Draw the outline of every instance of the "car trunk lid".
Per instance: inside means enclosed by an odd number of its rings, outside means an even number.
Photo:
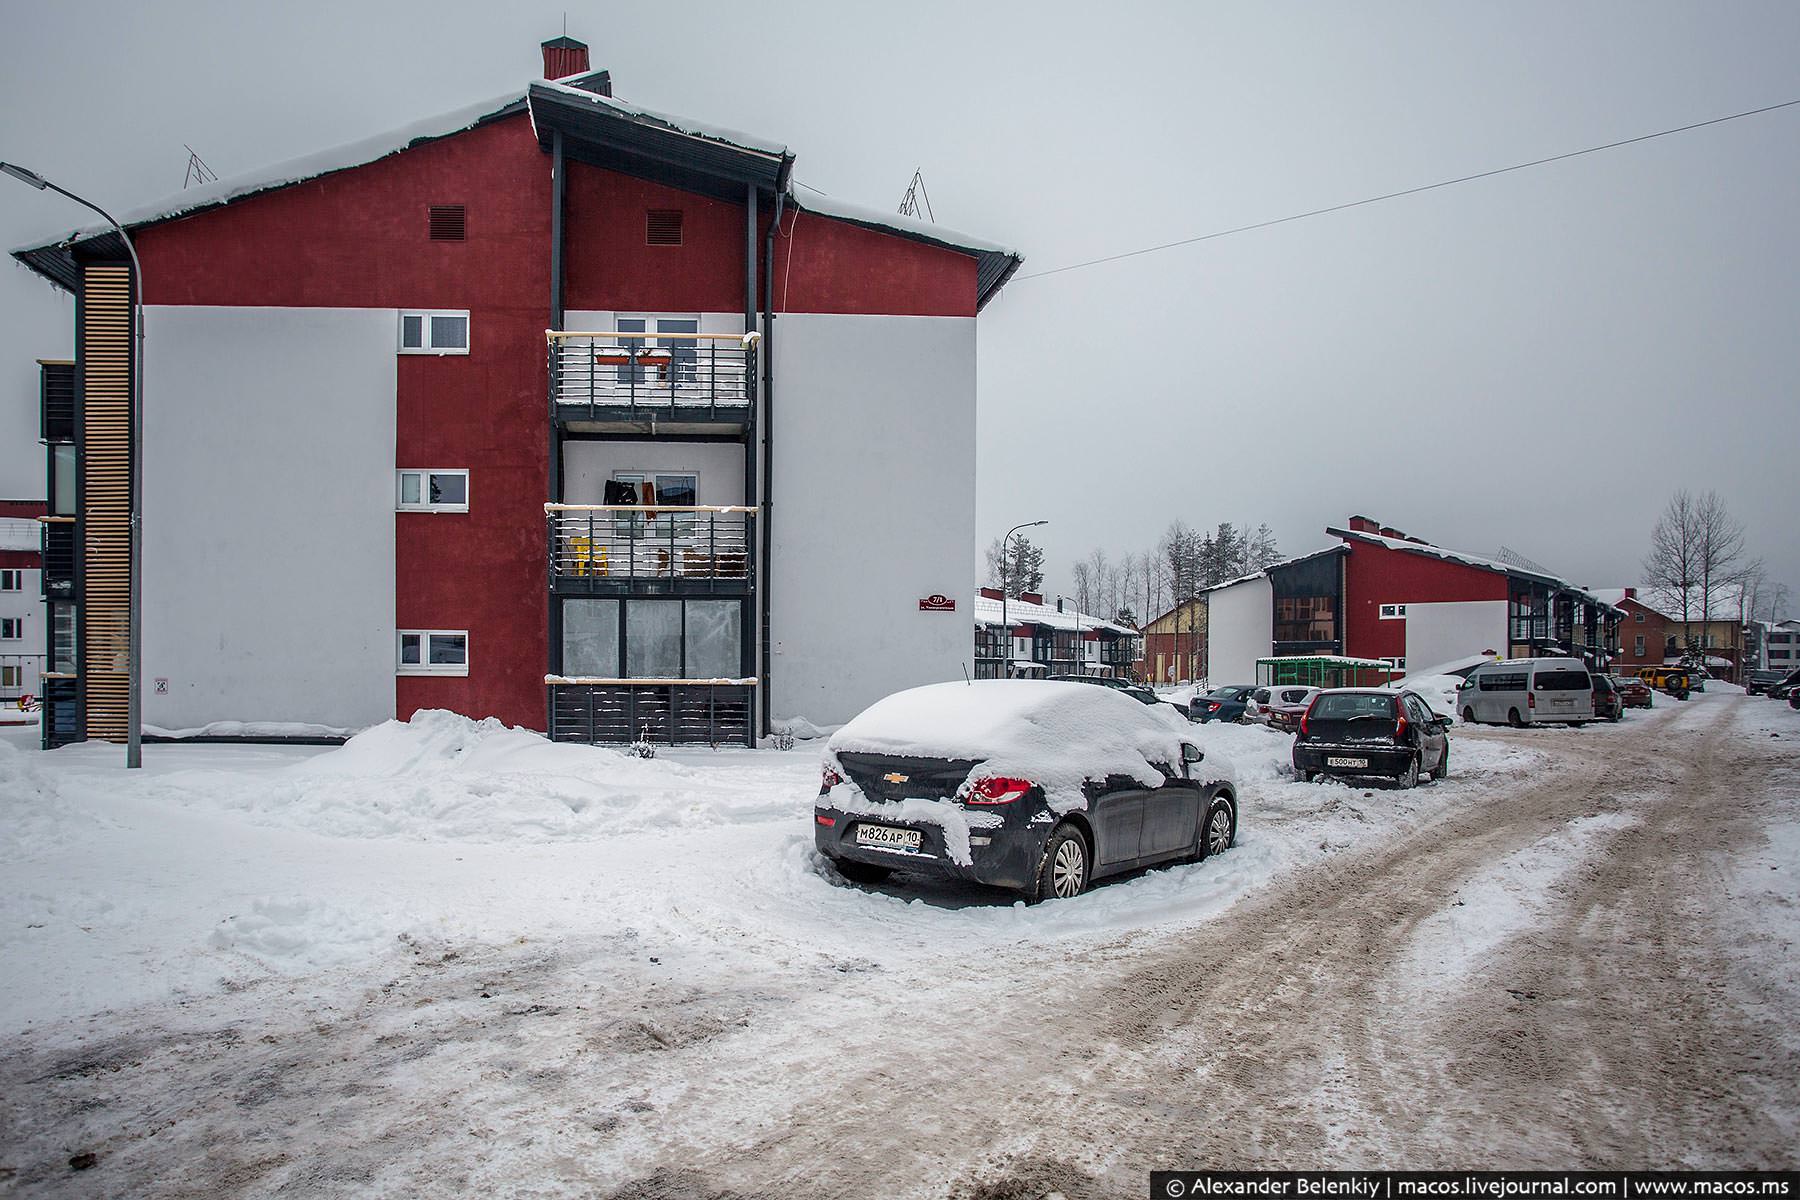
[[[840,752],[838,760],[850,782],[854,783],[870,800],[897,800],[910,798],[937,799],[954,796],[978,764],[977,760]]]

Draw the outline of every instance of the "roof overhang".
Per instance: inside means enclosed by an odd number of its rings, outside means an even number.
[[[742,202],[750,186],[771,197],[786,187],[794,156],[785,146],[643,109],[568,83],[540,81],[532,83],[526,96],[540,147],[551,149],[556,133],[562,133],[564,154],[571,159],[724,200]]]

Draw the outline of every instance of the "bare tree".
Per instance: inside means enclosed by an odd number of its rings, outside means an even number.
[[[1679,613],[1684,631],[1684,647],[1692,638],[1692,619],[1693,589],[1699,578],[1699,527],[1698,506],[1691,494],[1683,488],[1672,496],[1654,525],[1651,535],[1651,548],[1643,563],[1646,587],[1656,592],[1665,609]]]
[[[1731,516],[1715,491],[1707,491],[1696,503],[1697,556],[1699,569],[1700,607],[1703,623],[1712,621],[1715,594],[1724,594],[1735,581],[1741,586],[1745,540],[1745,530],[1742,522]]]

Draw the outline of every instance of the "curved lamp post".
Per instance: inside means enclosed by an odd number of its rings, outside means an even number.
[[[1011,644],[1013,637],[1007,615],[1007,604],[1008,592],[1007,581],[1010,574],[1010,564],[1008,549],[1011,537],[1020,530],[1049,524],[1048,519],[1019,524],[1009,529],[1003,538],[1002,545],[1002,619],[1006,643],[1005,666],[1005,677],[1010,678],[1013,672],[1013,662]]]
[[[137,345],[132,378],[132,469],[130,522],[130,585],[128,631],[128,673],[127,768],[141,767],[141,583],[143,440],[144,327],[142,305],[143,272],[133,244],[124,227],[101,207],[16,164],[0,162],[0,171],[36,189],[53,191],[91,210],[105,220],[121,236],[130,257],[134,275],[133,300],[133,328]]]

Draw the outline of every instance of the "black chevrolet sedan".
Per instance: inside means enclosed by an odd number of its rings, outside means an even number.
[[[1292,752],[1293,768],[1300,779],[1308,783],[1322,775],[1347,776],[1383,776],[1394,779],[1401,788],[1411,788],[1426,771],[1434,780],[1447,777],[1449,760],[1448,720],[1434,713],[1417,694],[1379,689],[1339,689],[1320,692],[1302,717]]]
[[[1112,689],[1067,682],[990,680],[913,688],[880,700],[836,733],[829,741],[814,816],[815,845],[842,876],[872,883],[895,871],[923,873],[1017,890],[1029,901],[1075,897],[1097,878],[1171,861],[1197,861],[1234,844],[1238,804],[1227,764],[1206,760],[1181,714],[1167,705],[1146,706]]]

